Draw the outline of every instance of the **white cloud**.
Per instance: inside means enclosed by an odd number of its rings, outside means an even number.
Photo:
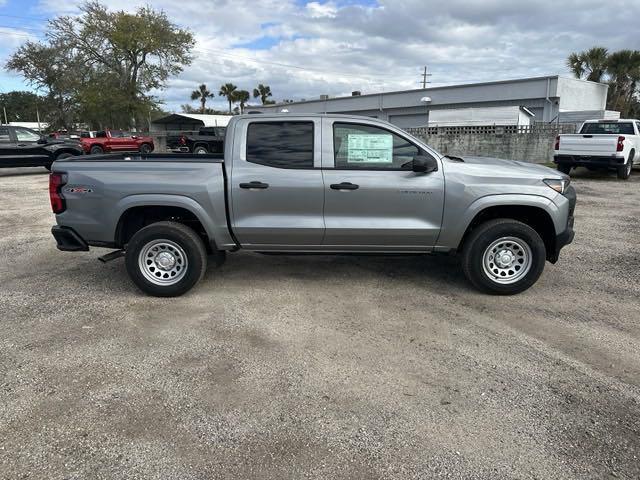
[[[156,0],[151,3],[154,8],[164,10],[173,21],[192,30],[197,38],[196,60],[160,94],[167,102],[167,107],[176,109],[188,100],[190,91],[199,83],[205,82],[216,93],[220,84],[230,81],[250,92],[257,83],[269,83],[276,98],[313,98],[323,93],[346,94],[353,90],[368,92],[418,87],[422,65],[428,64],[434,85],[500,79],[566,72],[565,59],[570,52],[600,45],[613,49],[636,48],[640,45],[640,30],[635,26],[640,14],[640,2],[634,0],[541,0],[526,3],[509,0],[449,0],[445,2],[426,0],[380,0],[376,3],[338,0],[309,2],[305,5],[295,0],[180,0]],[[59,15],[61,6],[59,1],[41,0],[38,8],[43,15]],[[110,8],[132,10],[148,1],[109,0]],[[226,100],[215,97],[214,106],[225,109]],[[66,2],[63,11],[75,11],[71,2]]]

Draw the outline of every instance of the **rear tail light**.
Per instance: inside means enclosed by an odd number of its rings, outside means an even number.
[[[623,136],[619,136],[617,142],[617,152],[622,152],[624,149],[624,143],[625,137]]]
[[[556,136],[554,148],[554,150],[559,150],[560,142],[560,136]]]
[[[52,210],[54,214],[58,214],[63,212],[66,208],[65,200],[61,192],[62,187],[66,184],[66,175],[59,173],[51,173],[49,179],[49,193]]]
[[[181,145],[185,145],[186,144],[186,140],[185,136],[180,136],[179,142]]]

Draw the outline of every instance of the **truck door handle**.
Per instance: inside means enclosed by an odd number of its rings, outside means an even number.
[[[240,183],[240,188],[247,189],[265,189],[269,187],[269,184],[258,181],[252,181],[248,183]]]
[[[331,183],[330,188],[334,190],[355,190],[359,188],[359,185],[348,182],[341,182],[343,183],[336,184],[332,184]]]

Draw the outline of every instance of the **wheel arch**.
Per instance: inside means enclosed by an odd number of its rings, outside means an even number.
[[[488,205],[476,212],[468,223],[457,248],[458,250],[462,249],[471,232],[476,228],[490,220],[501,218],[505,218],[519,221],[533,228],[540,236],[544,242],[548,260],[553,261],[556,243],[556,229],[551,215],[546,209],[538,205],[516,204],[501,204],[497,205]]]
[[[152,223],[160,221],[175,221],[191,227],[200,235],[208,249],[225,248],[229,243],[233,243],[229,236],[226,226],[226,218],[213,218],[196,202],[192,199],[176,195],[136,195],[124,198],[118,205],[115,226],[113,230],[113,237],[115,245],[120,248],[124,246],[136,231]]]

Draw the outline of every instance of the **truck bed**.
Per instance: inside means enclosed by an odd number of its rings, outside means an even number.
[[[57,215],[57,222],[74,230],[90,245],[121,247],[118,243],[118,223],[125,213],[132,209],[148,207],[155,204],[177,209],[188,205],[203,225],[211,238],[217,238],[234,245],[228,229],[225,171],[223,163],[224,155],[158,154],[120,154],[78,156],[58,161],[52,165],[52,172],[65,174],[66,182],[62,190],[67,207],[63,213]]]

